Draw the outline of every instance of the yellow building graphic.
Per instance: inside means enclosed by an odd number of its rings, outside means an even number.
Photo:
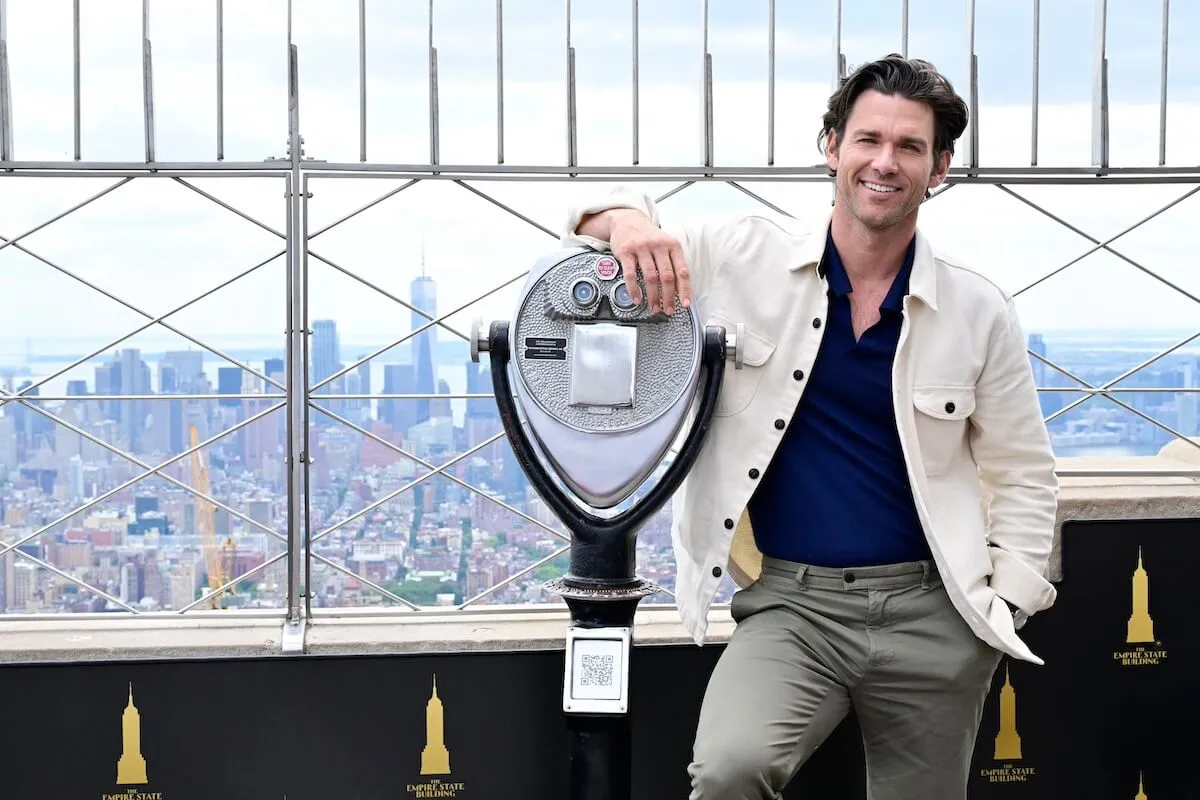
[[[1000,715],[999,732],[995,738],[994,759],[998,761],[1013,761],[1022,759],[1021,740],[1016,727],[1016,698],[1015,691],[1011,683],[1009,670],[1006,665],[1005,682],[1000,693]]]
[[[432,695],[427,704],[426,719],[426,745],[421,756],[421,775],[450,775],[449,753],[444,742],[444,710],[442,702],[438,696],[435,675],[433,681]]]
[[[1132,577],[1132,612],[1128,622],[1127,637],[1126,642],[1131,644],[1146,643],[1151,643],[1155,641],[1153,622],[1148,610],[1148,575],[1143,565],[1141,548],[1139,545],[1137,566]]]
[[[1149,800],[1148,795],[1144,792],[1143,774],[1140,770],[1139,775],[1139,783],[1138,792],[1134,799],[1135,800]]]
[[[148,783],[146,762],[141,753],[140,746],[141,733],[140,728],[140,714],[134,703],[132,687],[130,682],[128,702],[122,715],[122,754],[117,763],[117,785],[142,785]]]

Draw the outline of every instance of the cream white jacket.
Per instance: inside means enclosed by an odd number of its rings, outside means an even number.
[[[920,519],[934,559],[953,604],[979,639],[1016,658],[1042,664],[1016,633],[1025,618],[1053,605],[1057,591],[1045,577],[1054,529],[1058,489],[1054,458],[1038,403],[1024,337],[1011,297],[983,276],[945,259],[919,234],[893,374],[893,395],[897,424]],[[827,312],[827,284],[816,268],[823,254],[828,218],[808,227],[782,216],[746,214],[711,224],[665,229],[681,241],[692,276],[694,308],[705,324],[745,325],[744,369],[727,369],[710,433],[699,458],[673,499],[673,543],[677,569],[675,592],[682,621],[697,644],[704,642],[710,605],[726,568],[741,587],[756,579],[760,560],[745,511],[757,483],[750,469],[765,470],[783,436],[775,420],[790,421],[818,353]],[[583,215],[614,207],[638,208],[660,224],[657,207],[648,196],[624,187],[569,211],[562,244],[607,249],[607,243],[574,233]]]

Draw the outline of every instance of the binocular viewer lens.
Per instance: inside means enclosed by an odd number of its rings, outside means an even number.
[[[623,311],[629,311],[634,309],[638,304],[633,300],[626,283],[619,283],[614,286],[611,299],[613,304],[619,309]]]
[[[587,278],[576,280],[571,289],[571,296],[574,303],[579,307],[583,309],[591,308],[599,300],[599,290],[595,283]]]
[[[588,278],[580,278],[572,284],[570,294],[573,304],[581,310],[589,310],[597,304],[600,296],[600,291],[595,282]],[[623,282],[617,282],[610,291],[610,301],[616,309],[627,312],[636,309],[639,304],[633,300],[628,288]]]

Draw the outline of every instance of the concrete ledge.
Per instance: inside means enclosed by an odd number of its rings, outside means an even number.
[[[392,617],[360,618],[343,615],[315,618],[308,631],[306,651],[313,654],[391,653],[478,650],[497,651],[562,649],[569,620],[565,609],[534,611],[515,606],[504,610],[475,613],[453,612],[446,614],[414,612]],[[639,644],[692,644],[673,607],[646,606],[635,616],[635,641]],[[734,626],[726,609],[714,609],[711,615],[707,641],[718,642],[727,639]]]
[[[9,617],[0,622],[0,663],[205,658],[241,656],[254,657],[281,655],[282,617],[220,615],[202,612],[196,615],[141,615],[137,617],[105,615],[63,615],[57,618],[26,619]]]
[[[1058,466],[1065,471],[1095,471],[1116,470],[1127,471],[1122,475],[1085,477],[1062,477],[1057,517],[1055,541],[1049,567],[1049,578],[1053,581],[1061,581],[1061,530],[1063,522],[1073,520],[1183,518],[1200,518],[1200,476],[1129,476],[1132,472],[1156,470],[1161,472],[1196,470],[1197,464],[1160,454],[1152,457],[1104,458],[1081,458],[1061,459]],[[1177,442],[1175,446],[1200,451],[1184,442]],[[1177,453],[1170,444],[1163,452]]]
[[[282,616],[242,616],[238,613],[198,612],[193,615],[146,615],[138,616],[79,615],[34,619],[9,618],[0,622],[0,663],[96,662],[101,661],[284,657],[281,650]],[[306,655],[370,655],[427,652],[550,650],[563,648],[568,617],[564,607],[537,609],[517,606],[496,608],[481,612],[391,612],[343,610],[315,615],[306,632]],[[635,619],[635,643],[692,645],[673,607],[652,607],[640,610]],[[708,642],[724,642],[734,626],[726,609],[712,610]]]

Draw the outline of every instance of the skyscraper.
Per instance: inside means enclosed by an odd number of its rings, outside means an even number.
[[[311,381],[310,388],[315,387],[330,376],[341,370],[340,355],[340,347],[335,320],[317,320],[312,323],[313,334],[311,339],[310,358]],[[314,395],[341,393],[344,381],[340,379],[314,390]],[[331,411],[335,411],[333,402],[326,400],[319,400],[316,406]],[[329,422],[329,418],[319,414],[314,417],[324,424]]]
[[[411,427],[416,424],[416,406],[414,401],[393,398],[380,401],[379,417],[395,431],[406,435]],[[415,393],[416,380],[414,366],[410,364],[386,364],[384,368],[384,394],[406,394]]]
[[[312,323],[313,332],[311,350],[311,362],[312,384],[318,384],[341,369],[340,358],[340,350],[336,322],[332,320],[317,320]]]
[[[1027,347],[1030,352],[1030,360],[1034,383],[1037,388],[1042,389],[1059,385],[1058,373],[1052,371],[1043,359],[1047,357],[1047,348],[1043,335],[1039,333],[1033,333],[1028,336]],[[1064,393],[1053,391],[1039,391],[1039,403],[1044,418],[1048,417],[1058,411],[1066,402]]]
[[[413,330],[429,325],[413,338],[413,358],[416,368],[416,393],[433,394],[436,390],[434,352],[436,341],[436,325],[430,325],[430,318],[437,318],[436,285],[433,279],[423,273],[411,283],[411,304],[426,315],[421,314],[416,311],[412,311],[412,326]],[[430,399],[423,399],[416,402],[416,420],[418,424],[429,419],[431,415]]]

